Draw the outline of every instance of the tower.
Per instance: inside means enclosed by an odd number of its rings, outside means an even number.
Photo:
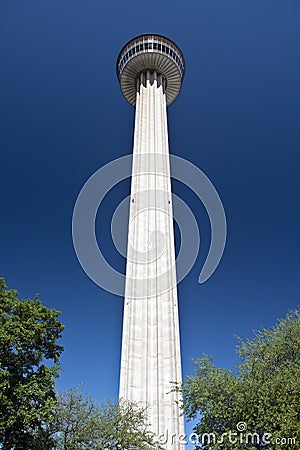
[[[122,345],[120,384],[120,397],[137,402],[148,407],[148,417],[152,431],[164,441],[166,450],[179,450],[184,447],[178,442],[185,430],[179,404],[180,398],[178,393],[172,391],[172,382],[181,382],[181,365],[173,222],[170,173],[167,119],[167,108],[176,98],[180,91],[185,69],[184,57],[177,45],[165,37],[153,33],[132,38],[122,49],[117,60],[117,74],[123,94],[130,104],[136,107],[135,118],[132,175],[130,205]]]

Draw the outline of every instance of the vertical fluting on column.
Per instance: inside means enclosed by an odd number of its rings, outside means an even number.
[[[148,407],[148,417],[152,430],[157,436],[164,435],[166,441],[165,448],[175,450],[183,448],[178,442],[179,436],[184,432],[183,421],[180,410],[178,393],[172,391],[171,382],[181,382],[181,367],[175,261],[168,138],[166,103],[164,79],[161,74],[149,70],[140,74],[137,81],[137,91],[130,206],[124,311],[122,345],[120,385],[120,397],[137,402]]]

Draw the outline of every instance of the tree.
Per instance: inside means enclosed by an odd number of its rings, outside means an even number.
[[[183,404],[188,419],[196,419],[195,434],[193,439],[198,449],[269,449],[292,448],[300,448],[300,310],[288,312],[287,316],[279,321],[271,330],[263,329],[255,333],[254,337],[244,342],[240,339],[238,351],[242,363],[233,370],[228,370],[215,366],[212,358],[205,355],[195,361],[197,368],[194,375],[187,377],[182,384]]]
[[[63,349],[58,342],[64,327],[61,322],[57,320],[60,312],[42,305],[38,297],[20,300],[17,291],[7,289],[4,279],[0,279],[0,444],[4,450],[35,450],[39,448],[48,449],[48,445],[45,436],[45,423],[50,423],[53,418],[53,409],[55,402],[54,380],[58,377],[60,355]],[[44,447],[41,447],[42,437],[45,438]]]
[[[129,449],[149,450],[155,448],[153,437],[147,430],[147,423],[145,410],[134,403],[122,400],[118,401],[108,401],[104,404],[100,405],[93,400],[92,396],[84,394],[81,388],[74,388],[61,393],[57,395],[58,402],[55,408],[55,421],[52,425],[53,437],[56,441],[55,450],[98,450],[111,449],[109,450]]]

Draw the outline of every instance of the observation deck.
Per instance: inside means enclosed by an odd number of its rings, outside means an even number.
[[[174,102],[180,91],[185,72],[185,61],[182,53],[179,47],[171,40],[163,36],[156,34],[146,34],[137,37],[129,41],[122,49],[118,57],[116,69],[122,92],[127,101],[134,106],[136,105],[137,80],[140,74],[147,71],[154,71],[162,75],[164,82],[167,106]]]

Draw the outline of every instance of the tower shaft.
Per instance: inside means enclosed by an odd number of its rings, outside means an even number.
[[[151,429],[157,437],[162,435],[166,442],[164,446],[168,450],[177,450],[184,448],[178,444],[178,437],[184,433],[183,419],[179,408],[180,397],[177,392],[172,392],[173,387],[171,382],[181,382],[181,367],[174,239],[170,173],[166,101],[164,77],[154,70],[141,72],[137,80],[136,108],[131,189],[124,311],[120,384],[120,397],[129,400],[139,402],[142,406],[146,406]]]

